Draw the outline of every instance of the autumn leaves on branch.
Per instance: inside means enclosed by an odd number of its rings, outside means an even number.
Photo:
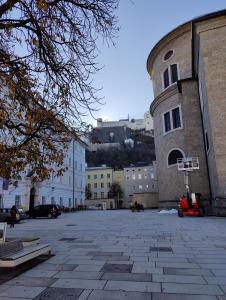
[[[68,143],[72,137],[77,139],[86,131],[87,127],[83,120],[84,116],[96,109],[101,100],[98,95],[98,91],[93,84],[94,75],[99,69],[97,62],[97,56],[98,44],[101,38],[108,41],[112,41],[117,33],[117,20],[114,14],[119,0],[0,0],[0,176],[7,177],[12,177],[28,167],[32,169],[36,179],[48,178],[51,172],[60,174],[65,170],[61,167]]]

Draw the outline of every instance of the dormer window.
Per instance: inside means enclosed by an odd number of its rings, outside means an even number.
[[[165,90],[168,86],[169,86],[178,81],[179,78],[178,73],[179,73],[178,70],[178,66],[177,64],[173,64],[171,65],[164,70],[163,75],[163,86]]]

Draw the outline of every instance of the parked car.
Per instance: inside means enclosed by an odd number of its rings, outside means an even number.
[[[63,207],[59,205],[56,205],[57,209],[58,207],[58,214],[59,212],[58,216],[59,214],[60,216],[63,211]]]
[[[48,204],[44,205],[40,205],[36,206],[33,208],[26,211],[26,213],[29,217],[30,218],[44,217],[53,218],[57,218],[60,214],[59,210],[57,206],[58,205],[51,204]]]
[[[10,209],[11,208],[1,208],[0,211],[0,222],[5,222],[10,223],[11,218]],[[17,221],[15,222],[19,223],[21,219],[20,216],[19,211],[16,217],[17,219]]]
[[[102,204],[91,204],[93,205],[89,205],[88,208],[90,210],[102,210]]]

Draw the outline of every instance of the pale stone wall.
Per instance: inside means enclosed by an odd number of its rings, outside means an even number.
[[[152,75],[152,80],[154,93],[154,97],[156,97],[164,91],[163,84],[163,73],[167,67],[173,64],[178,64],[179,68],[178,71],[179,79],[183,79],[191,76],[191,31],[186,31],[181,35],[171,40],[166,46],[159,51],[155,59],[153,64]],[[163,60],[165,54],[171,50],[174,52],[172,57],[166,61]]]
[[[205,194],[206,198],[209,198],[209,192],[207,172],[205,161],[205,153],[199,103],[198,90],[196,81],[191,80],[189,81],[182,81],[180,89],[175,85],[155,100],[157,102],[154,107],[154,113],[155,141],[157,165],[157,172],[159,192],[160,207],[176,206],[180,197],[181,196],[186,193],[183,172],[178,171],[177,165],[168,166],[168,162],[167,161],[169,152],[173,149],[179,149],[187,157],[198,157],[200,164],[200,170],[194,171],[189,175],[189,179],[190,191]],[[181,108],[181,116],[182,128],[164,134],[163,113],[179,105]]]
[[[202,92],[204,128],[207,133],[209,142],[208,161],[213,197],[226,197],[226,132],[225,128],[226,122],[226,45],[226,16],[222,16],[211,20],[198,23],[196,27],[197,36],[199,36],[200,45],[199,46],[199,64],[198,69],[199,75],[199,79],[201,83]]]
[[[132,197],[132,206],[136,202],[143,205],[144,208],[158,208],[158,193],[134,193]]]

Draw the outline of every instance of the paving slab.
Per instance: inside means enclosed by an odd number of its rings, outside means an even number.
[[[165,293],[177,293],[190,294],[213,295],[224,295],[223,291],[216,285],[208,285],[190,284],[186,284],[168,283],[162,283],[162,291]]]
[[[118,256],[108,255],[110,256],[106,255],[95,255],[97,256],[93,256],[93,260],[97,260],[102,261],[111,260],[126,261],[127,261],[131,258],[128,256]]]
[[[215,296],[201,295],[197,295],[177,294],[167,294],[157,293],[153,293],[152,296],[152,300],[217,300],[219,299]],[[221,297],[220,295],[219,297]]]
[[[0,300],[29,300],[32,298],[23,298],[19,297],[21,298],[17,297],[16,298],[14,297],[8,297],[0,296]]]
[[[0,293],[0,297],[4,297],[21,298],[29,298],[33,299],[34,298],[38,295],[44,290],[45,290],[45,287],[36,287],[18,286],[11,286],[9,290],[8,288],[6,291]]]
[[[202,284],[206,284],[206,281],[200,276],[179,275],[163,275],[153,274],[152,277],[153,282],[163,282],[180,283],[187,283]],[[219,283],[216,283],[212,282],[212,283],[217,284]],[[208,277],[211,278],[215,278],[213,277]]]
[[[124,254],[121,252],[108,252],[104,251],[106,252],[100,251],[91,251],[87,254],[89,255],[96,256],[121,256]]]
[[[79,266],[75,268],[75,271],[79,272],[80,271],[88,272],[89,271],[94,272],[98,272],[102,269],[102,265],[79,265]]]
[[[132,273],[148,273],[159,274],[163,274],[163,268],[158,268],[146,266],[133,266],[132,271]]]
[[[205,276],[213,276],[213,274],[210,270],[202,269],[192,269],[186,268],[188,269],[178,268],[163,268],[163,270],[164,274],[171,275],[193,275],[198,276],[196,275]]]
[[[210,277],[206,276],[204,277],[208,284],[213,284],[222,285],[226,285],[226,277]]]
[[[88,298],[88,300],[152,300],[152,298],[151,293],[130,292],[118,291],[104,291],[96,290],[92,292]]]
[[[189,263],[183,262],[184,263],[174,262],[156,262],[156,267],[162,267],[166,268],[164,267],[175,268],[185,268],[183,269],[188,268],[193,269],[197,268],[198,269],[200,268],[198,264],[193,263]]]
[[[221,288],[225,293],[226,295],[226,285],[222,285],[220,286]]]
[[[205,263],[199,263],[199,266],[204,269],[214,269],[218,270],[217,269],[221,270],[225,270],[226,272],[226,264],[220,263],[222,264],[207,263],[203,264]]]
[[[57,279],[55,278],[49,278],[41,277],[43,278],[35,277],[30,277],[20,276],[8,281],[7,280],[7,285],[14,286],[22,286],[39,287],[48,287],[52,285]]]
[[[53,277],[57,278],[80,279],[100,279],[102,277],[104,273],[102,272],[92,272],[92,271],[87,272],[81,271],[83,272],[71,271],[60,271]]]
[[[34,269],[30,270],[24,273],[20,276],[29,277],[44,277],[49,278],[54,276],[58,271],[52,271],[44,270],[40,270],[38,270]]]
[[[103,267],[102,267],[100,271],[102,272],[106,272],[113,273],[111,272],[124,273],[130,273],[132,269],[132,264],[129,265],[125,264],[115,264],[105,263]]]
[[[152,276],[151,274],[143,273],[145,274],[125,273],[104,273],[101,279],[107,280],[120,281],[132,281],[147,282],[151,282],[152,280]]]
[[[11,287],[7,284],[7,285],[2,284],[1,286],[0,284],[0,293],[5,291]]]
[[[93,290],[83,290],[83,291],[78,298],[78,300],[87,300],[92,291]]]
[[[35,267],[34,269],[37,270],[56,271],[71,271],[75,269],[78,265],[79,264],[52,264],[46,263],[48,264],[41,264]]]
[[[106,281],[104,280],[95,280],[77,279],[58,279],[52,286],[52,287],[69,288],[73,288],[92,289],[103,289],[104,285],[105,287]]]
[[[88,300],[152,300],[152,296],[151,293],[130,292],[117,291],[96,290],[92,292],[88,298]]]
[[[78,299],[81,294],[83,290],[82,289],[70,288],[72,289],[60,288],[46,288],[42,293],[37,296],[34,300],[47,300],[45,299],[52,300],[74,300]]]
[[[111,281],[109,280],[104,288],[104,290],[109,290],[128,291],[147,292],[161,292],[161,287],[159,283],[147,282],[140,282],[122,281]]]
[[[217,270],[214,269],[210,271],[216,276],[219,277],[226,277],[226,270],[221,270],[219,269]]]

